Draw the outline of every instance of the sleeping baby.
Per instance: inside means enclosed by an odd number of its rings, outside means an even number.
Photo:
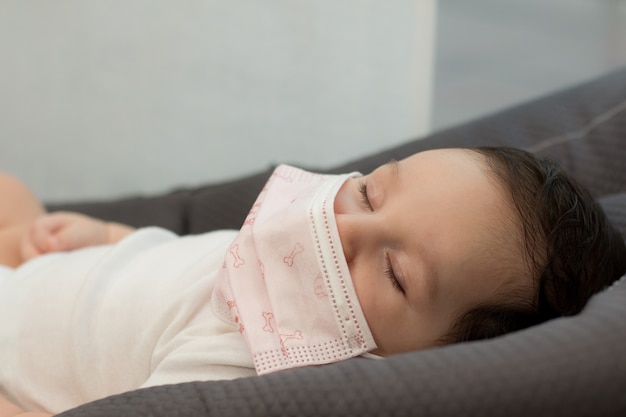
[[[47,213],[23,185],[7,175],[0,179],[0,233],[0,392],[8,413],[26,410],[55,413],[110,395],[149,386],[197,380],[231,379],[306,366],[327,364],[359,356],[377,358],[459,342],[494,337],[581,310],[591,295],[607,286],[626,270],[626,250],[622,239],[591,196],[551,162],[540,160],[525,152],[508,148],[434,149],[380,167],[369,174],[321,175],[282,165],[276,169],[264,187],[239,231],[225,230],[181,237],[157,227],[138,229],[69,212]]]

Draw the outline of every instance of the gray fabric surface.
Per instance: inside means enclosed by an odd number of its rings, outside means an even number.
[[[580,315],[556,320],[527,330],[496,339],[397,356],[383,361],[352,360],[337,364],[227,382],[195,382],[135,391],[95,402],[63,414],[69,416],[363,416],[383,415],[404,416],[626,416],[626,282],[594,297]],[[525,148],[558,160],[597,196],[607,213],[624,234],[626,227],[626,69],[589,83],[417,141],[338,167],[333,171],[360,170],[366,172],[392,158],[399,159],[420,150],[437,147],[503,145]],[[140,225],[150,220],[181,233],[197,233],[216,228],[238,227],[268,175],[268,171],[239,181],[180,191],[171,195],[111,202],[71,204],[63,207]]]
[[[599,201],[608,217],[610,218],[612,222],[620,231],[622,235],[626,237],[626,192],[622,192],[604,196],[599,198]]]

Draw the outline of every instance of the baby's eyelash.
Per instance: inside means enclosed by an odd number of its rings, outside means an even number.
[[[389,259],[388,260],[388,265],[385,269],[385,275],[391,280],[392,284],[395,289],[403,294],[405,294],[405,290],[404,289],[400,284],[391,265],[391,263]]]
[[[385,271],[385,275],[391,280],[392,284],[395,289],[403,294],[404,294],[404,290],[397,279],[394,272],[392,268],[386,268]]]
[[[366,182],[361,180],[360,182],[359,180],[359,190],[361,197],[361,201],[366,208],[371,211],[375,211],[374,210],[369,199],[367,192],[367,186]]]

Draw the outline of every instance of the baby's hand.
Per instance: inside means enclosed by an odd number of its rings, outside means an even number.
[[[22,238],[21,245],[22,258],[26,261],[46,253],[65,251],[69,251],[86,247],[104,244],[108,243],[107,228],[106,222],[77,213],[65,212],[57,212],[44,215],[35,220]]]

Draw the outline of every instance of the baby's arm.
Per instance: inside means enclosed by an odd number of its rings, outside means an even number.
[[[22,256],[25,261],[46,253],[73,250],[91,246],[116,243],[134,230],[132,227],[117,223],[107,222],[78,213],[66,212],[56,212],[43,215],[36,219],[24,235],[21,242],[21,250]]]
[[[0,417],[47,417],[51,416],[50,414],[41,412],[30,412],[26,411],[11,403],[7,400],[0,394]]]

